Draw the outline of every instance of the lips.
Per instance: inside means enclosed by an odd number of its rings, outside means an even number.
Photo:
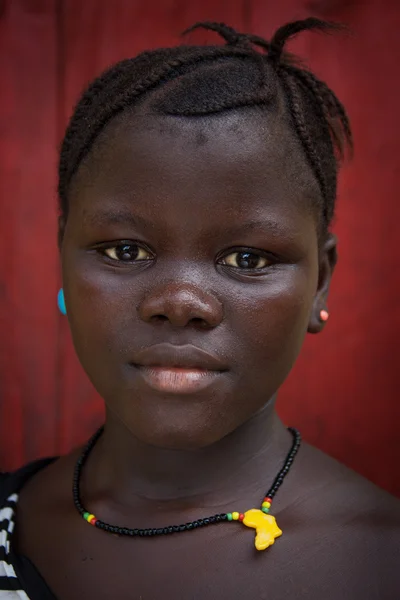
[[[169,344],[158,344],[150,347],[136,354],[132,362],[133,366],[137,368],[145,381],[151,388],[164,393],[185,394],[196,392],[207,387],[214,382],[227,370],[227,366],[217,356],[191,345],[178,346]]]
[[[226,371],[228,367],[215,355],[192,345],[186,345],[178,346],[170,344],[158,344],[147,348],[136,354],[131,362],[137,366],[152,367],[171,367],[183,369],[194,369],[214,371]]]

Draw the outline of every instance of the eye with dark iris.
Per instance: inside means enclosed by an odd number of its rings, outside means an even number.
[[[145,260],[149,260],[151,257],[150,253],[145,249],[136,244],[122,244],[104,249],[104,254],[113,260],[120,262],[135,262]]]
[[[256,269],[261,269],[270,264],[270,261],[265,257],[250,251],[237,251],[239,252],[234,252],[224,257],[223,264],[227,265],[234,268],[247,270]]]

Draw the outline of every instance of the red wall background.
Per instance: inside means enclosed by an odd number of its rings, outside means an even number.
[[[308,337],[302,354],[282,391],[277,408],[286,423],[300,428],[305,439],[395,494],[400,495],[400,479],[398,474],[400,407],[398,386],[400,317],[398,240],[399,236],[399,142],[398,119],[400,98],[398,33],[400,29],[400,4],[395,0],[191,0],[4,0],[0,1],[0,283],[0,468],[14,468],[33,458],[65,452],[87,439],[102,420],[103,406],[74,356],[66,319],[57,312],[56,299],[60,278],[56,240],[57,199],[56,194],[57,149],[74,102],[87,81],[113,62],[147,48],[179,43],[179,32],[197,20],[221,20],[239,29],[268,37],[282,22],[312,14],[347,23],[353,32],[350,36],[303,35],[292,47],[309,61],[312,68],[331,85],[348,108],[354,131],[356,150],[354,161],[341,172],[336,229],[340,243],[340,258],[329,302],[331,319],[323,335]],[[193,33],[190,42],[213,42],[219,38],[212,33]]]

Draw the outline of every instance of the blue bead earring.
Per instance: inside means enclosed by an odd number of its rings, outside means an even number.
[[[58,307],[60,311],[63,315],[66,315],[67,314],[66,309],[64,293],[63,288],[61,288],[58,293],[57,300]]]

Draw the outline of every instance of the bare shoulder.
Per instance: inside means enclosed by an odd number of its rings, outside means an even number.
[[[77,448],[69,453],[58,458],[37,472],[29,479],[20,492],[19,505],[23,506],[37,503],[41,506],[45,507],[66,498],[70,498],[71,492],[72,480],[75,463],[81,452],[82,448]]]
[[[14,537],[14,541],[18,546],[18,551],[29,556],[34,556],[38,539],[44,540],[43,530],[50,531],[55,528],[45,525],[49,521],[56,521],[60,524],[65,519],[69,520],[75,516],[74,507],[72,501],[72,483],[74,463],[80,451],[74,451],[69,454],[61,457],[37,472],[26,482],[19,494],[17,509],[16,531]]]
[[[312,566],[308,586],[313,581],[320,591],[326,590],[320,597],[329,598],[359,598],[375,600],[392,600],[400,595],[400,500],[386,492],[342,464],[311,446],[304,444],[300,452],[297,473],[293,472],[291,486],[294,491],[292,502],[282,509],[279,521],[288,533],[287,543],[297,541],[297,548],[302,547],[302,559],[305,570]]]
[[[302,481],[302,488],[306,490],[307,486],[319,495],[328,493],[333,500],[343,506],[357,506],[360,511],[364,508],[386,508],[395,514],[400,512],[400,500],[377,486],[367,479],[321,451],[307,443],[303,443],[299,456],[300,470]]]

